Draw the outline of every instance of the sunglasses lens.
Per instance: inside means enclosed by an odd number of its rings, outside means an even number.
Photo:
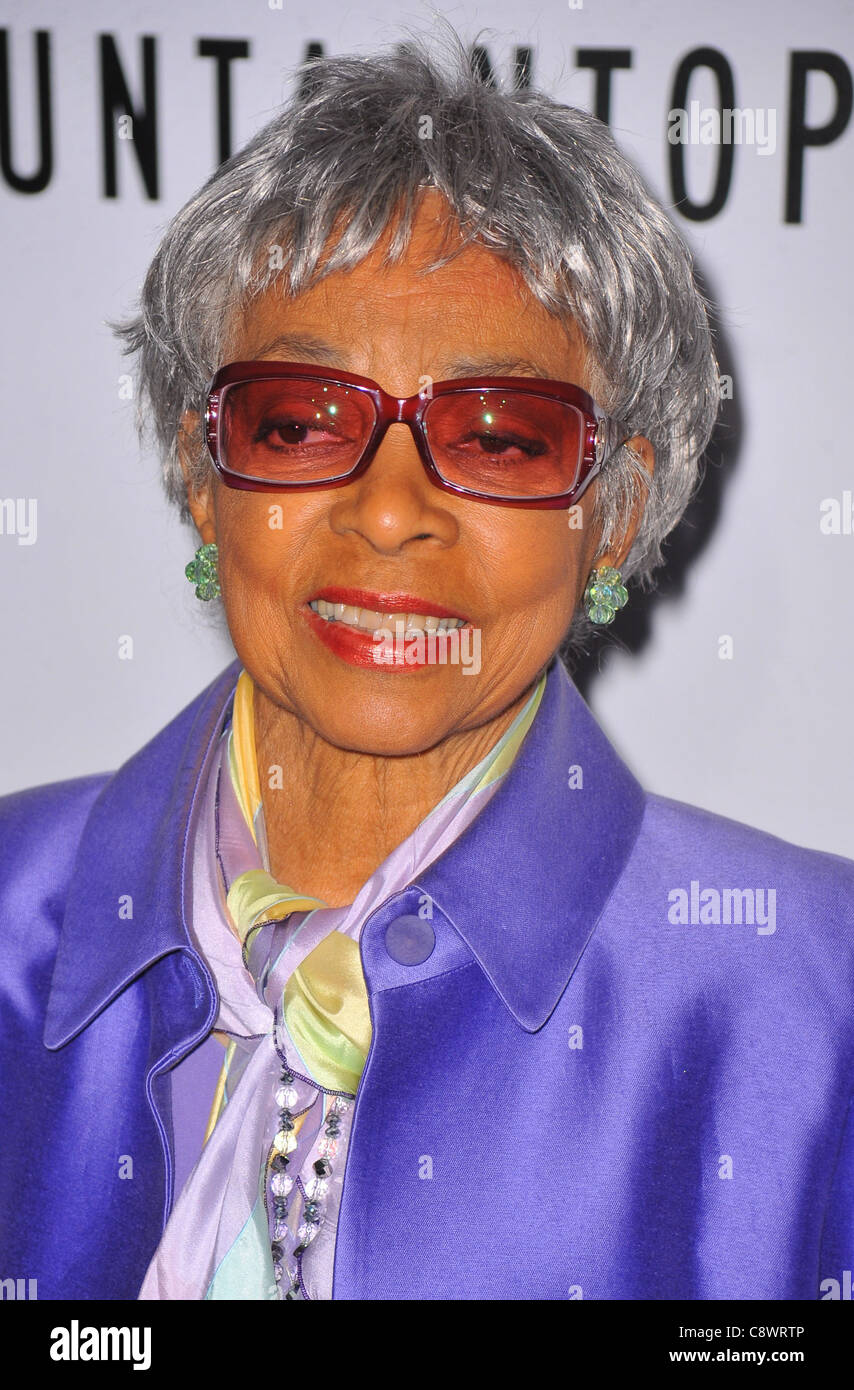
[[[226,387],[221,398],[218,428],[220,461],[228,470],[248,479],[288,483],[307,483],[333,480],[347,475],[359,461],[370,436],[375,420],[373,402],[366,394],[332,382],[296,378],[279,380],[255,380]]]
[[[519,500],[559,496],[569,491],[577,482],[583,457],[586,427],[584,415],[577,407],[543,396],[491,388],[436,396],[425,411],[424,422],[431,453],[443,480],[477,494]]]

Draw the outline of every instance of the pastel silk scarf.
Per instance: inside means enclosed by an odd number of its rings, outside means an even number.
[[[180,1193],[140,1290],[139,1299],[279,1299],[273,1268],[265,1193],[268,1157],[276,1125],[275,1095],[283,1056],[295,1076],[295,1139],[290,1171],[303,1174],[316,1156],[328,1093],[355,1097],[371,1042],[370,1010],[358,946],[362,923],[384,900],[410,883],[457,838],[485,804],[512,763],[539,706],[547,677],[542,677],[522,711],[487,756],[455,786],[403,844],[393,851],[347,907],[334,908],[276,881],[265,866],[269,863],[254,736],[254,685],[246,670],[237,681],[231,726],[224,735],[204,793],[194,867],[193,930],[217,984],[220,1004],[214,1032],[228,1045],[202,1152]],[[302,1258],[309,1297],[331,1297],[331,1276],[341,1172],[335,1202],[330,1204],[321,1234]],[[336,1168],[340,1170],[348,1139],[350,1117],[345,1115]],[[216,920],[224,915],[233,934],[231,950],[222,940]],[[197,889],[216,876],[220,900]]]
[[[295,967],[283,990],[282,1007],[284,1026],[316,1081],[326,1089],[355,1094],[370,1046],[371,1030],[369,1003],[361,965],[358,940],[333,930]],[[308,912],[327,907],[320,899],[302,896],[264,870],[248,870],[237,876],[227,894],[227,912],[245,953],[253,934],[260,926],[297,912]],[[232,783],[253,838],[258,845],[258,825],[263,814],[254,738],[254,684],[245,670],[239,678],[235,696],[229,763]],[[217,1109],[207,1127],[211,1131],[219,1115]]]

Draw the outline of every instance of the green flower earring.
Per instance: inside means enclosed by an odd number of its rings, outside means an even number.
[[[203,601],[209,601],[219,597],[221,593],[217,568],[218,550],[216,543],[206,543],[197,549],[193,560],[187,564],[185,571],[186,577],[195,587],[196,597]]]
[[[603,625],[612,622],[617,611],[625,606],[628,600],[628,591],[621,581],[620,571],[610,566],[603,566],[592,571],[583,597],[584,609],[589,619],[594,623]]]

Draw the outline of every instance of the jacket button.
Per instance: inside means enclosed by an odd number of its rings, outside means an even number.
[[[435,947],[435,932],[430,922],[415,915],[404,915],[392,921],[385,930],[385,945],[390,958],[403,965],[418,965],[427,960]]]

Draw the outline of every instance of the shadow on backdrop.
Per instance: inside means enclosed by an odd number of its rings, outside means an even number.
[[[713,434],[705,455],[700,482],[682,519],[663,546],[664,563],[656,573],[657,587],[646,593],[629,585],[629,602],[609,626],[596,631],[588,651],[567,659],[573,680],[588,702],[596,676],[605,670],[614,651],[641,652],[651,637],[655,611],[660,603],[679,601],[684,591],[688,569],[709,543],[719,520],[724,488],[738,466],[743,428],[739,402],[740,392],[735,384],[731,399],[723,399]],[[719,322],[716,297],[711,293],[705,276],[697,268],[697,282],[710,307],[710,317],[721,378],[729,377],[736,383],[732,350]]]

